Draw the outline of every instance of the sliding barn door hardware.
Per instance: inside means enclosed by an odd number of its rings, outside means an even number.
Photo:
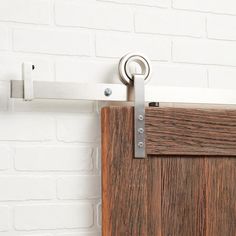
[[[139,53],[131,53],[124,56],[120,61],[119,66],[119,70],[121,81],[125,84],[132,87],[134,91],[134,150],[134,154],[135,158],[145,158],[146,156],[145,147],[146,149],[145,140],[145,93],[144,84],[147,83],[150,78],[151,72],[151,65],[149,61],[146,57]]]
[[[36,99],[51,99],[74,100],[114,101],[118,102],[134,101],[134,153],[136,158],[145,158],[145,102],[150,103],[150,106],[154,105],[157,106],[157,102],[168,103],[184,103],[207,104],[221,104],[236,105],[236,95],[235,90],[225,89],[196,88],[182,87],[146,86],[143,85],[149,81],[151,74],[151,64],[147,57],[139,53],[130,53],[121,58],[119,65],[119,70],[120,78],[123,84],[114,84],[98,83],[82,84],[69,82],[43,81],[33,81],[34,71],[37,70],[32,63],[26,62],[22,64],[22,80],[6,80],[0,81],[0,107],[6,109],[10,98],[20,98],[26,101],[32,101]]]

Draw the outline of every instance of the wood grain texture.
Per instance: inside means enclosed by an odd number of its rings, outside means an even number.
[[[102,205],[103,211],[102,217],[103,229],[102,227],[103,236],[136,236],[161,235],[160,227],[161,207],[160,191],[161,187],[160,176],[161,170],[160,159],[153,159],[152,163],[147,159],[145,160],[133,159],[133,109],[125,107],[121,108],[110,109],[105,107],[102,111],[102,199]]]
[[[207,186],[206,185],[207,201],[207,235],[221,236],[223,235],[232,236],[236,236],[236,158],[231,158],[226,157],[222,158],[207,158],[205,169]]]
[[[162,159],[162,191],[161,195],[162,203],[162,235],[169,236],[167,235],[176,236],[201,236],[206,235],[206,217],[205,213],[206,207],[205,181],[204,174],[204,170],[205,158],[190,158],[169,157]]]
[[[146,108],[146,133],[147,153],[155,155],[209,155],[213,156],[220,155],[235,155],[236,151],[236,147],[235,143],[236,137],[236,111],[228,110],[211,110],[195,109],[173,108]]]
[[[102,198],[103,236],[236,236],[236,140],[236,111],[165,108],[148,108],[146,112],[147,146],[148,158],[144,160],[133,159],[133,107],[111,107],[102,109]]]

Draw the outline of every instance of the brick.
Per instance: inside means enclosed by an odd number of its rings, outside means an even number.
[[[59,199],[82,199],[99,198],[100,194],[100,176],[83,176],[79,175],[81,176],[69,176],[60,177],[57,182],[57,192]]]
[[[42,146],[32,147],[29,146],[25,147],[16,147],[15,156],[15,167],[17,170],[32,171],[90,171],[93,167],[93,157],[95,154],[93,149],[89,147],[72,147],[74,146],[69,147],[57,146]]]
[[[210,12],[222,13],[227,14],[236,14],[235,1],[233,0],[224,0],[226,1],[218,0],[173,0],[173,4],[174,8],[183,9],[193,10],[197,11]]]
[[[180,62],[197,63],[204,64],[223,65],[227,65],[236,66],[236,42],[227,42],[210,40],[189,40],[177,39],[173,41],[173,60],[176,62]]]
[[[65,229],[80,228],[90,228],[93,224],[93,208],[91,204],[87,203],[80,203],[76,204],[44,204],[26,205],[16,206],[15,208],[14,225],[17,230],[30,230],[51,229],[62,229],[67,228]]]
[[[60,0],[56,2],[55,10],[56,24],[64,26],[74,26],[90,28],[99,29],[112,30],[127,31],[131,31],[133,27],[133,15],[131,11],[127,8],[122,6],[117,6],[111,5],[113,6],[106,5],[99,3],[88,3],[85,1],[81,2],[75,1]]]
[[[4,232],[9,230],[9,226],[10,220],[9,207],[7,206],[0,206],[0,232]]]
[[[50,20],[50,1],[46,0],[8,0],[6,1],[0,1],[0,20],[6,21],[10,21],[28,23],[44,24],[48,24]]]
[[[168,7],[170,4],[170,0],[147,0],[149,1],[145,0],[99,0],[102,1],[111,2],[125,4],[132,4],[136,5],[151,6],[164,7]]]
[[[22,115],[14,113],[8,113],[10,114],[4,113],[6,114],[2,113],[0,116],[0,140],[5,140],[14,141],[18,140],[27,141],[43,141],[52,140],[54,136],[55,131],[54,120],[50,117],[46,116],[34,115]]]
[[[64,60],[66,59],[56,60],[56,67],[55,65],[56,73],[56,80],[59,81],[70,81],[82,83],[86,80],[86,83],[119,83],[120,81],[119,76],[117,72],[117,60],[112,60],[106,61],[87,59],[70,59]],[[80,68],[79,70],[77,69]]]
[[[211,67],[208,69],[209,73],[209,87],[213,88],[222,89],[236,89],[236,68],[225,68]]]
[[[19,200],[25,200],[46,199],[51,199],[56,196],[55,195],[55,184],[52,178],[48,177],[44,177],[24,176],[1,176],[0,179],[0,186],[1,192],[0,197],[0,201]]]
[[[147,33],[167,34],[174,35],[190,36],[197,37],[203,36],[205,33],[205,17],[201,15],[192,13],[180,12],[166,10],[156,9],[152,10],[138,11],[135,15],[135,28],[136,32]]]
[[[207,33],[209,38],[217,39],[236,40],[236,16],[231,16],[213,15],[209,15],[207,18]]]
[[[19,29],[15,29],[13,35],[13,46],[16,51],[33,52],[53,54],[79,55],[83,55],[87,56],[91,54],[90,50],[91,42],[90,43],[91,37],[90,33],[86,32],[82,32],[65,30],[33,30]]]
[[[167,86],[174,87],[172,86],[183,87],[206,87],[208,86],[207,75],[207,69],[201,66],[193,66],[175,65],[165,64],[167,65],[159,64],[153,64],[153,71],[152,78],[148,84],[146,85],[149,86]]]
[[[97,115],[93,114],[81,114],[78,116],[68,116],[58,117],[57,120],[57,134],[58,140],[66,142],[94,142],[98,140],[99,132],[99,128],[98,119]]]
[[[136,51],[137,49],[142,52],[148,55],[151,59],[156,60],[161,60],[165,61],[169,59],[171,46],[170,40],[162,37],[154,36],[134,36],[118,33],[114,34],[104,33],[98,33],[96,36],[96,55],[102,57],[121,57],[131,51]]]
[[[7,27],[0,25],[0,50],[7,50],[9,47],[9,42],[10,38],[9,37],[9,33]]]
[[[4,145],[1,145],[0,148],[0,170],[6,170],[9,168],[11,157],[12,159],[13,153],[12,149]]]

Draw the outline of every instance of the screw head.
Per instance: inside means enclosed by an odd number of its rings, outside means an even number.
[[[143,128],[139,128],[138,131],[139,134],[143,134],[144,133],[144,129]]]
[[[109,96],[112,94],[112,90],[110,88],[106,88],[104,91],[104,95],[108,97]]]
[[[143,115],[139,115],[138,118],[138,120],[142,121],[144,119]]]
[[[138,142],[138,146],[139,148],[143,148],[144,147],[144,143],[142,142]]]

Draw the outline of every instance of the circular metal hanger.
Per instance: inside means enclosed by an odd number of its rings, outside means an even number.
[[[150,78],[151,72],[151,64],[148,58],[142,54],[140,53],[130,53],[122,57],[119,63],[119,72],[121,81],[126,85],[131,85],[133,82],[133,75],[138,74],[143,76],[146,84]]]

